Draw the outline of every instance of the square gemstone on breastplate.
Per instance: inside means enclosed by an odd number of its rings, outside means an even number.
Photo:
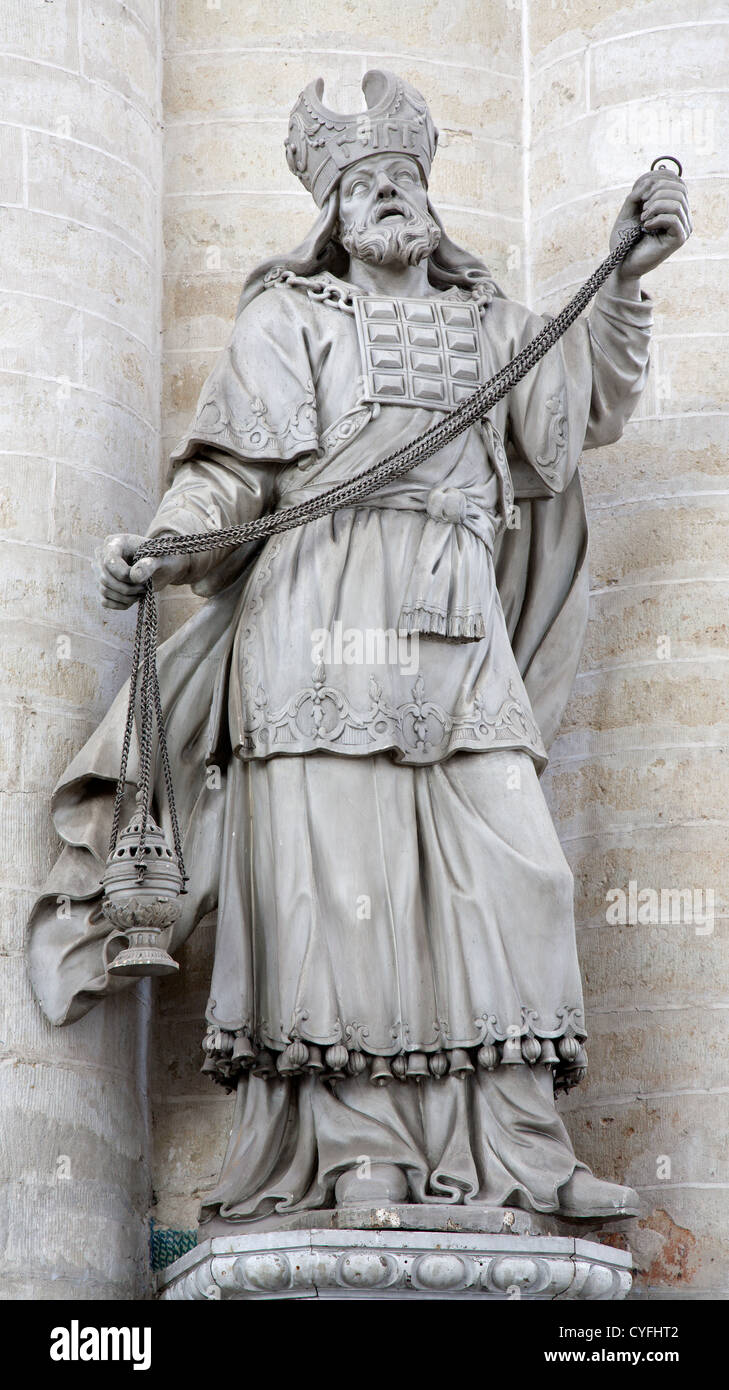
[[[391,375],[377,372],[373,374],[373,382],[377,396],[385,396],[395,398],[406,396],[405,378],[401,375]]]
[[[386,324],[376,324],[370,323],[367,327],[369,341],[372,343],[398,345],[401,341],[401,332],[398,323]]]
[[[446,403],[445,382],[436,378],[431,379],[413,376],[412,381],[414,398],[423,401],[434,401]]]
[[[458,328],[473,329],[473,318],[470,304],[461,306],[442,305],[441,310],[444,322],[451,327]]]
[[[457,330],[448,329],[446,333],[448,347],[451,351],[471,354],[476,355],[478,348],[476,338],[474,333]]]
[[[436,319],[435,307],[425,302],[417,301],[401,301],[403,316],[410,323],[434,323]]]
[[[441,345],[438,327],[416,327],[408,326],[407,331],[408,340],[413,346],[437,348]]]
[[[373,367],[383,369],[404,371],[405,365],[402,351],[394,348],[377,348],[373,347],[371,351],[371,359]]]
[[[397,319],[397,313],[393,300],[378,300],[366,299],[364,306],[366,315],[368,319],[375,320],[383,320],[392,321]]]
[[[479,364],[477,359],[468,359],[457,357],[450,357],[449,362],[449,366],[450,374],[455,381],[470,381],[477,382],[479,377]]]
[[[412,372],[429,373],[436,375],[442,374],[443,370],[443,359],[441,353],[430,353],[411,350],[409,355],[410,359],[410,364]]]

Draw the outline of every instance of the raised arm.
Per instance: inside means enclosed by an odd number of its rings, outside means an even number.
[[[642,289],[641,279],[685,243],[692,230],[686,187],[681,179],[667,169],[658,169],[639,177],[622,207],[611,232],[610,249],[614,248],[623,230],[639,218],[647,234],[631,250],[598,293],[588,321],[593,361],[593,389],[585,442],[585,448],[611,443],[620,437],[625,424],[634,411],[645,385],[649,367],[649,342],[652,323],[652,302]]]
[[[649,234],[640,240],[598,293],[590,315],[580,318],[530,374],[510,393],[508,411],[508,444],[512,463],[529,464],[553,493],[567,487],[583,449],[617,441],[636,406],[647,380],[653,304],[641,289],[641,277],[681,246],[692,230],[683,181],[664,169],[640,177],[621,209],[611,235],[612,248],[627,224],[639,216]],[[545,321],[521,306],[507,303],[499,311],[508,322],[506,337],[510,356],[533,337]]]

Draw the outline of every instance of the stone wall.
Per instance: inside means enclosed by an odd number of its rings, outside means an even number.
[[[159,117],[159,28],[154,0],[5,0],[0,10],[0,70],[4,95],[0,129],[0,212],[3,255],[0,276],[0,489],[2,632],[0,871],[3,906],[0,946],[0,1269],[0,1298],[129,1298],[148,1289],[147,1218],[149,1195],[146,1083],[147,991],[101,1007],[72,1029],[53,1030],[30,995],[22,954],[24,925],[33,894],[58,851],[48,811],[53,782],[98,722],[127,673],[133,617],[101,610],[90,560],[101,536],[119,529],[143,530],[159,483],[158,287],[161,136]]]
[[[560,834],[577,879],[578,943],[586,987],[591,1079],[564,1107],[578,1152],[603,1175],[629,1181],[644,1197],[646,1216],[630,1237],[640,1272],[640,1297],[711,1297],[728,1284],[726,1131],[729,1126],[726,1028],[728,948],[726,867],[728,811],[726,760],[729,714],[726,694],[728,565],[727,333],[729,189],[724,172],[728,119],[729,14],[725,4],[654,1],[637,6],[566,0],[557,6],[530,4],[532,125],[529,182],[532,297],[536,307],[555,311],[602,253],[613,217],[633,179],[665,151],[680,155],[693,201],[695,234],[683,250],[645,281],[656,307],[651,379],[636,417],[616,446],[585,454],[582,471],[591,525],[592,616],[580,671],[546,781]],[[715,922],[607,925],[605,893],[633,882],[641,889],[692,889],[715,892]]]

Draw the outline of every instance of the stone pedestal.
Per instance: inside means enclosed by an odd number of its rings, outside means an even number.
[[[551,1219],[528,1216],[525,1212],[497,1209],[485,1212],[447,1207],[393,1208],[310,1213],[318,1225],[285,1227],[212,1236],[166,1269],[159,1279],[161,1300],[336,1299],[443,1299],[618,1300],[626,1298],[632,1285],[630,1254],[592,1241],[550,1233]],[[426,1215],[431,1229],[422,1229]]]

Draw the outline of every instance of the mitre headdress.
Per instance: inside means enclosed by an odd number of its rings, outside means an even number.
[[[406,154],[417,161],[427,182],[437,144],[438,134],[425,101],[417,90],[390,71],[372,69],[361,79],[367,110],[348,115],[335,113],[324,106],[321,100],[324,88],[323,78],[319,78],[309,84],[299,96],[291,113],[285,149],[289,166],[321,208],[347,167],[367,156],[383,152]]]

